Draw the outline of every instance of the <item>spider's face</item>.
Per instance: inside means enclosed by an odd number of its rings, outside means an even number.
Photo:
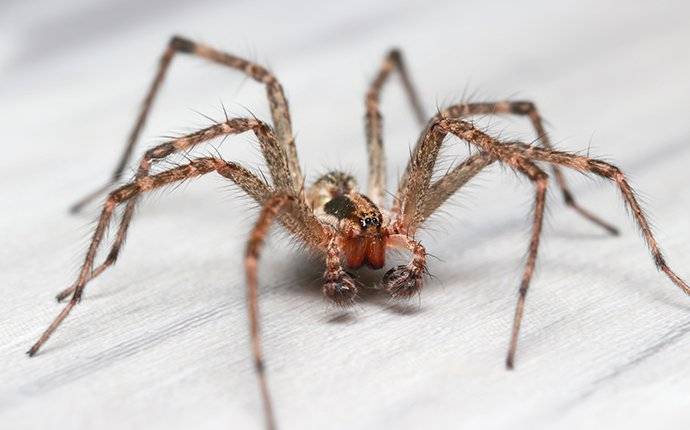
[[[309,204],[320,219],[338,229],[341,235],[341,245],[348,265],[351,269],[356,269],[365,265],[375,269],[383,267],[385,260],[385,235],[382,228],[384,222],[382,214],[378,207],[366,196],[357,192],[357,186],[353,177],[343,172],[333,171],[324,175],[315,182],[307,192]]]
[[[375,269],[383,267],[385,263],[385,238],[382,230],[383,218],[379,208],[367,197],[354,191],[347,194],[338,196],[327,202],[324,206],[324,212],[338,220],[338,227],[342,235],[342,246],[349,268],[356,269],[365,265]]]

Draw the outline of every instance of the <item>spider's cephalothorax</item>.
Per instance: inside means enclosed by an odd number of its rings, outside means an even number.
[[[380,209],[366,196],[358,191],[356,182],[352,176],[337,170],[326,174],[317,180],[307,193],[310,204],[318,218],[326,224],[330,225],[337,231],[341,248],[348,267],[352,269],[357,269],[365,265],[373,269],[381,269],[385,263],[385,249],[388,230],[383,228],[384,224],[384,218]]]
[[[626,178],[618,168],[608,163],[587,157],[553,150],[534,103],[523,101],[463,103],[448,107],[430,118],[426,117],[406,70],[399,51],[393,50],[387,55],[365,97],[367,146],[369,157],[369,178],[366,196],[359,192],[352,176],[337,171],[321,176],[305,193],[288,106],[282,87],[274,75],[262,66],[181,37],[173,37],[167,47],[112,181],[79,202],[72,209],[76,212],[86,203],[118,182],[128,163],[153,101],[174,56],[179,53],[194,55],[238,70],[266,86],[273,126],[253,118],[229,118],[191,134],[165,142],[147,151],[140,162],[134,180],[110,192],[105,202],[82,268],[74,285],[58,294],[58,301],[70,297],[68,303],[27,353],[34,355],[80,300],[86,284],[115,262],[124,242],[139,196],[155,189],[215,171],[235,184],[264,207],[248,241],[245,260],[251,341],[268,429],[275,427],[259,336],[257,263],[262,244],[272,222],[277,219],[289,233],[325,259],[322,293],[339,305],[351,305],[357,295],[357,288],[351,274],[344,271],[343,263],[353,270],[366,265],[377,270],[385,265],[385,249],[392,246],[411,253],[410,263],[389,269],[383,277],[383,288],[393,297],[407,298],[421,291],[427,252],[414,237],[415,232],[444,202],[480,171],[495,162],[500,162],[530,179],[535,189],[534,215],[527,259],[520,286],[506,362],[508,369],[513,366],[526,295],[534,271],[544,215],[548,177],[541,164],[551,165],[555,181],[560,188],[567,204],[586,218],[615,235],[617,229],[578,205],[566,183],[559,166],[609,179],[619,188],[644,237],[656,265],[684,292],[690,293],[688,285],[669,268],[652,233],[646,218]],[[393,70],[398,71],[417,118],[423,130],[394,196],[393,208],[385,208],[386,175],[382,130],[382,117],[379,109],[381,89]],[[177,153],[184,153],[211,139],[252,131],[258,140],[271,177],[271,184],[237,163],[214,157],[201,157],[156,174],[150,173],[151,166]],[[501,141],[476,128],[466,117],[492,114],[513,114],[529,118],[538,137],[535,145]],[[469,157],[436,180],[432,179],[440,149],[448,135],[453,135],[478,149],[478,153]],[[97,252],[117,207],[126,203],[111,251],[100,265],[94,266]]]

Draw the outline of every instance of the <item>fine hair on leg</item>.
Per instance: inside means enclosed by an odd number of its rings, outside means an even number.
[[[238,70],[254,80],[265,85],[273,122],[278,140],[285,151],[294,190],[298,193],[302,186],[303,178],[299,164],[293,136],[288,103],[281,85],[275,76],[264,67],[239,57],[219,51],[209,46],[195,42],[180,36],[174,36],[169,41],[160,59],[157,71],[142,103],[138,116],[126,142],[122,155],[117,163],[111,178],[105,185],[88,194],[71,206],[70,211],[74,213],[78,212],[91,201],[109,189],[120,180],[124,171],[128,164],[145,125],[155,99],[161,87],[174,57],[177,53],[189,54]]]

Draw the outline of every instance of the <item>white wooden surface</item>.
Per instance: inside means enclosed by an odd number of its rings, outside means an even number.
[[[300,154],[311,179],[326,167],[342,167],[366,178],[362,120],[364,90],[388,46],[402,47],[428,110],[474,93],[474,99],[527,98],[537,101],[560,148],[602,156],[619,164],[640,190],[670,264],[686,279],[690,278],[690,198],[688,186],[690,94],[689,7],[681,2],[451,2],[430,6],[420,2],[305,2],[279,7],[253,2],[143,2],[70,0],[62,2],[3,2],[0,25],[2,155],[0,159],[0,284],[3,296],[0,318],[0,427],[4,429],[85,428],[209,429],[262,428],[261,409],[249,352],[241,261],[244,240],[256,212],[220,179],[208,177],[146,200],[138,212],[120,262],[88,288],[85,298],[36,359],[28,360],[23,353],[60,309],[52,295],[72,282],[90,237],[97,206],[76,217],[67,215],[66,207],[109,176],[166,40],[174,31],[270,65],[281,79],[290,98]],[[612,239],[567,210],[554,190],[537,274],[529,295],[515,372],[506,372],[503,364],[528,232],[531,185],[496,167],[473,182],[420,237],[433,255],[430,280],[419,301],[406,308],[390,306],[385,297],[373,296],[345,315],[329,307],[319,294],[319,265],[291,252],[284,240],[271,240],[261,271],[261,307],[269,376],[282,429],[352,429],[687,428],[690,423],[690,301],[655,269],[612,184],[569,176],[580,202],[623,227],[623,236]],[[234,73],[190,58],[177,58],[144,136],[145,147],[161,141],[162,135],[194,129],[206,123],[194,110],[221,118],[221,101],[235,114],[269,118],[262,88]],[[418,132],[396,81],[386,91],[383,108],[391,180],[399,171]],[[231,138],[221,150],[226,157],[260,166],[251,137]],[[490,130],[512,138],[533,139],[523,120],[493,121]]]

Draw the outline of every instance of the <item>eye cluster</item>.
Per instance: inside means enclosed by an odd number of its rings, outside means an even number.
[[[378,226],[380,225],[380,221],[378,217],[374,216],[368,216],[363,218],[362,219],[361,217],[360,222],[363,228],[366,228],[370,226]]]

